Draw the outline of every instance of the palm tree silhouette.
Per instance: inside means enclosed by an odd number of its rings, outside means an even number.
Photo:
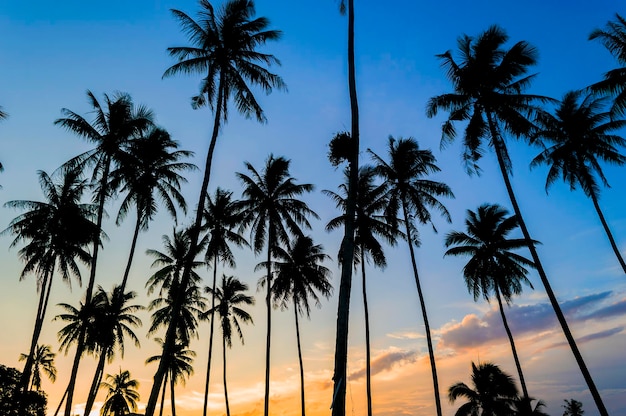
[[[430,98],[427,107],[427,116],[434,117],[440,109],[449,111],[448,120],[442,125],[442,145],[449,143],[456,137],[455,121],[468,121],[463,137],[464,149],[463,158],[467,164],[468,172],[481,172],[476,162],[482,157],[484,140],[494,150],[510,201],[543,285],[570,347],[588,387],[602,416],[608,416],[605,406],[575,341],[545,272],[522,215],[510,181],[512,168],[503,134],[507,133],[516,137],[530,136],[535,127],[529,119],[541,111],[535,104],[554,101],[546,97],[521,93],[530,85],[535,75],[526,75],[528,68],[536,63],[536,49],[522,40],[507,50],[503,47],[509,38],[502,28],[493,25],[475,39],[464,34],[459,40],[460,61],[456,62],[450,51],[439,56],[448,78],[453,84],[454,92]]]
[[[42,391],[41,386],[41,372],[43,371],[50,381],[55,382],[56,380],[57,372],[54,361],[56,354],[52,352],[52,346],[48,345],[38,345],[36,347],[33,362],[32,379],[28,390],[33,389],[36,391]],[[20,354],[19,361],[24,361],[28,359],[29,355],[23,353]]]
[[[474,212],[468,209],[466,221],[466,232],[453,231],[447,234],[445,241],[446,247],[450,247],[443,256],[470,256],[469,262],[463,267],[463,274],[468,290],[473,296],[476,302],[481,295],[488,303],[493,293],[497,299],[501,316],[511,347],[525,400],[529,400],[529,396],[513,337],[508,324],[502,303],[502,297],[509,305],[513,295],[521,295],[523,283],[533,287],[527,277],[528,271],[527,267],[535,267],[531,261],[520,255],[511,251],[526,247],[526,242],[524,238],[514,239],[508,238],[508,234],[518,227],[517,217],[508,215],[507,210],[496,204],[483,204]]]
[[[600,165],[599,160],[621,166],[626,164],[626,157],[618,152],[617,147],[626,147],[626,140],[613,133],[626,125],[626,120],[611,119],[609,112],[601,111],[607,98],[595,98],[591,95],[586,95],[580,102],[581,92],[573,91],[567,93],[553,115],[543,112],[539,118],[539,131],[533,136],[540,141],[544,149],[531,163],[531,167],[544,164],[549,166],[546,182],[546,191],[560,177],[574,190],[578,185],[592,201],[622,270],[626,273],[626,264],[619,250],[599,205],[600,187],[598,182],[607,187],[608,183]]]
[[[563,406],[565,410],[563,414],[563,416],[583,416],[584,412],[581,402],[574,399],[567,400],[567,399],[563,401],[565,401],[565,405],[563,405]]]
[[[248,286],[233,276],[229,276],[223,275],[222,280],[221,288],[215,288],[205,287],[208,293],[214,294],[219,303],[210,310],[206,312],[206,316],[213,315],[216,311],[220,319],[223,338],[223,378],[225,398],[226,415],[230,416],[230,410],[228,398],[227,382],[226,347],[232,348],[232,342],[233,326],[236,331],[243,345],[244,342],[243,333],[241,327],[241,323],[253,323],[251,315],[242,308],[243,305],[254,305],[254,298],[243,293],[248,290]]]
[[[8,113],[7,113],[4,111],[2,106],[0,106],[0,120],[4,120],[4,119],[8,118]]]
[[[297,184],[289,172],[290,161],[282,157],[275,157],[271,154],[266,160],[263,171],[259,173],[248,161],[244,164],[252,176],[241,173],[235,173],[244,185],[243,200],[238,201],[237,205],[243,214],[242,223],[242,228],[250,228],[252,245],[256,254],[260,253],[267,242],[267,256],[266,263],[267,271],[265,279],[267,286],[266,304],[267,312],[266,358],[265,381],[265,398],[264,407],[266,416],[269,408],[270,354],[271,324],[271,295],[272,281],[271,260],[273,248],[279,244],[287,244],[290,240],[290,233],[297,236],[302,234],[300,226],[310,229],[310,224],[307,217],[319,218],[316,213],[309,208],[306,203],[296,198],[306,193],[311,192],[314,188],[312,184]]]
[[[213,282],[211,287],[217,287],[217,269],[218,261],[231,267],[235,267],[235,257],[230,247],[231,242],[239,247],[249,246],[248,242],[234,229],[239,226],[242,219],[241,214],[232,198],[232,192],[226,191],[218,187],[213,198],[209,197],[204,212],[204,222],[203,229],[208,230],[207,248],[205,260],[208,265],[212,263],[213,271]],[[214,313],[207,317],[211,322],[210,327],[209,346],[204,398],[204,409],[207,409],[213,345],[214,325]],[[215,293],[211,294],[211,310],[215,312]]]
[[[138,380],[132,379],[128,370],[123,371],[120,369],[119,373],[114,375],[108,374],[106,376],[107,382],[102,382],[100,386],[108,390],[106,399],[100,412],[101,416],[121,416],[128,415],[132,411],[137,411],[137,402],[140,397],[139,392],[136,390],[139,386]]]
[[[376,165],[376,173],[383,178],[387,186],[389,203],[384,210],[388,220],[398,226],[397,218],[400,210],[405,227],[405,234],[409,249],[414,277],[419,298],[421,310],[425,328],[433,381],[436,408],[438,416],[442,415],[438,379],[434,351],[425,302],[419,278],[414,247],[419,245],[419,236],[415,223],[416,219],[420,224],[432,223],[431,209],[437,211],[446,221],[450,222],[450,216],[446,208],[437,198],[442,196],[449,197],[454,197],[452,191],[446,184],[427,179],[426,176],[440,171],[436,163],[436,159],[430,150],[421,150],[416,140],[412,138],[396,140],[390,136],[388,143],[389,163],[368,148],[368,150]]]

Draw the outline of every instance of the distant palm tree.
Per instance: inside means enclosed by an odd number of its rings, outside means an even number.
[[[209,266],[212,262],[213,272],[213,282],[211,287],[217,287],[217,271],[218,261],[231,267],[235,267],[235,257],[229,245],[234,244],[240,247],[249,246],[248,242],[234,229],[239,227],[242,217],[241,213],[232,199],[232,192],[226,191],[218,187],[213,198],[209,197],[204,212],[204,221],[203,228],[208,231],[206,256],[205,261]],[[207,317],[211,320],[210,329],[208,358],[204,398],[204,409],[208,408],[208,398],[213,345],[214,325],[214,313]],[[215,312],[215,293],[211,294],[211,310]]]
[[[490,363],[480,363],[477,367],[472,361],[472,386],[469,386],[462,382],[457,382],[449,388],[448,396],[451,404],[461,397],[469,400],[455,411],[455,416],[497,416],[511,413],[511,409],[518,392],[512,377],[501,370],[497,365]]]
[[[304,314],[310,319],[310,311],[309,298],[313,299],[316,305],[320,306],[320,295],[328,298],[332,292],[332,286],[329,280],[331,276],[331,271],[320,263],[331,258],[323,253],[323,246],[313,244],[312,238],[307,236],[296,236],[286,248],[276,247],[274,253],[274,260],[272,264],[276,274],[273,285],[273,297],[283,308],[287,308],[289,303],[292,303],[294,312],[298,354],[300,369],[301,397],[301,415],[305,416],[305,401],[304,374],[300,336],[299,320],[298,316]],[[266,265],[262,263],[258,266],[264,267]]]
[[[530,85],[535,75],[526,75],[528,68],[536,63],[536,49],[524,41],[520,41],[507,50],[503,47],[509,38],[503,30],[495,24],[475,38],[465,35],[459,39],[460,61],[456,62],[450,51],[439,56],[448,78],[453,84],[454,92],[430,98],[427,107],[427,116],[434,117],[440,109],[449,111],[448,120],[442,125],[442,146],[456,138],[455,122],[467,121],[463,138],[464,148],[463,156],[469,172],[481,172],[476,162],[482,157],[484,141],[494,150],[510,201],[545,290],[573,354],[601,415],[609,416],[600,395],[575,341],[543,267],[524,220],[510,181],[511,163],[503,134],[507,133],[515,137],[530,137],[536,126],[529,120],[542,111],[536,105],[554,101],[546,97],[521,93]]]
[[[9,114],[4,111],[2,106],[0,106],[0,120],[3,120],[7,118]]]
[[[534,407],[532,406],[532,402],[536,399],[530,398],[519,397],[513,400],[513,411],[512,415],[517,416],[549,416],[544,410],[546,406],[544,402],[540,400],[537,400]]]
[[[567,93],[553,115],[543,112],[538,119],[540,127],[534,137],[539,140],[544,149],[531,163],[531,167],[544,164],[549,166],[546,182],[546,191],[560,177],[574,190],[578,185],[592,201],[614,252],[625,274],[626,264],[619,250],[599,205],[600,187],[598,182],[607,187],[609,186],[599,162],[603,161],[620,166],[626,165],[626,157],[619,152],[618,147],[626,147],[626,140],[614,133],[626,126],[626,120],[611,119],[610,113],[601,111],[606,99],[587,95],[579,102],[582,92],[574,91]]]
[[[243,305],[254,305],[254,298],[243,293],[248,290],[248,286],[233,276],[229,276],[223,275],[221,288],[206,288],[207,292],[214,294],[219,303],[213,308],[207,311],[206,315],[213,315],[216,311],[220,319],[223,338],[223,378],[225,398],[226,415],[230,416],[227,385],[226,347],[232,347],[232,342],[233,326],[236,331],[242,343],[244,342],[243,333],[241,327],[241,323],[253,323],[251,315],[242,308]]]
[[[54,359],[56,354],[52,352],[52,346],[48,345],[40,345],[38,344],[35,350],[33,361],[33,365],[32,378],[29,389],[33,389],[36,391],[42,391],[41,386],[41,372],[43,371],[51,382],[56,382],[57,371],[54,363]],[[19,358],[19,361],[26,361],[30,355],[22,353]]]
[[[581,416],[585,413],[582,407],[582,403],[581,402],[574,399],[567,400],[567,399],[563,401],[565,401],[565,405],[562,406],[566,409],[565,410],[562,416]]]
[[[389,221],[397,227],[399,226],[397,219],[400,211],[405,227],[405,234],[409,249],[414,277],[419,298],[424,323],[432,374],[437,415],[442,416],[441,403],[434,351],[427,311],[418,272],[414,246],[419,246],[419,235],[415,222],[422,224],[432,223],[431,209],[437,211],[446,221],[451,222],[450,216],[446,208],[437,198],[442,196],[454,198],[454,196],[448,185],[428,179],[427,175],[440,171],[432,151],[420,149],[416,140],[412,138],[396,140],[390,136],[388,143],[389,163],[368,148],[368,150],[376,165],[376,173],[383,178],[387,187],[389,203],[385,209],[385,213]]]
[[[108,374],[106,375],[107,382],[102,382],[100,385],[108,390],[107,396],[100,412],[101,416],[122,416],[127,415],[132,411],[137,411],[137,402],[140,397],[139,393],[136,389],[138,388],[139,384],[137,380],[132,379],[128,370],[123,371],[120,369],[119,373],[114,375]]]
[[[623,66],[606,72],[603,80],[590,86],[589,89],[596,93],[607,94],[614,96],[614,102],[611,109],[611,116],[624,116],[626,113],[626,20],[620,15],[616,13],[615,17],[615,21],[609,21],[604,29],[594,29],[589,36],[589,40],[598,40],[616,59]]]
[[[463,256],[471,257],[463,269],[463,274],[468,290],[473,296],[476,302],[481,295],[487,302],[495,294],[504,326],[510,343],[524,397],[528,401],[529,397],[521,366],[513,338],[506,317],[502,303],[502,297],[509,305],[513,295],[521,295],[523,283],[533,288],[527,277],[528,273],[527,267],[535,267],[531,260],[511,251],[526,247],[526,242],[524,238],[510,239],[507,235],[518,227],[518,222],[515,216],[508,216],[507,210],[496,204],[483,204],[474,212],[468,209],[466,221],[466,232],[453,231],[447,234],[445,241],[446,247],[450,247],[444,255]]]

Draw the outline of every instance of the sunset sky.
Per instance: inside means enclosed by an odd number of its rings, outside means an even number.
[[[436,155],[441,171],[435,178],[450,185],[457,198],[442,201],[452,213],[452,225],[436,217],[436,234],[430,225],[420,228],[422,245],[416,252],[435,344],[444,415],[451,416],[461,403],[449,404],[446,389],[458,380],[468,383],[472,362],[492,361],[512,375],[517,375],[496,303],[474,302],[460,274],[465,258],[443,258],[445,234],[464,227],[465,211],[486,202],[510,205],[492,153],[481,159],[482,176],[467,177],[460,156],[460,142],[439,150],[443,114],[432,120],[424,115],[427,99],[452,90],[434,55],[455,49],[460,34],[477,35],[494,23],[506,29],[512,43],[525,39],[539,50],[538,74],[529,92],[556,98],[597,81],[618,63],[602,45],[587,40],[589,33],[621,13],[619,1],[595,0],[502,2],[493,0],[433,2],[356,0],[357,82],[361,114],[362,162],[369,162],[367,147],[386,159],[387,137],[413,137]],[[11,116],[0,123],[1,204],[13,200],[42,200],[36,171],[51,172],[92,145],[52,124],[66,107],[89,119],[86,89],[100,98],[117,91],[128,92],[136,102],[154,110],[157,120],[185,149],[196,152],[194,163],[202,165],[213,121],[210,109],[192,110],[189,98],[197,93],[200,76],[161,79],[164,71],[174,63],[165,48],[188,44],[169,10],[176,7],[194,17],[198,7],[195,0],[77,1],[3,0],[0,9],[0,105]],[[283,62],[272,70],[284,78],[289,92],[257,93],[269,121],[265,126],[237,115],[234,105],[217,144],[210,187],[231,189],[238,198],[242,189],[234,172],[245,172],[244,161],[260,169],[270,153],[291,158],[291,174],[301,183],[315,183],[315,191],[304,198],[322,219],[312,221],[312,236],[334,260],[326,264],[333,272],[334,295],[301,323],[308,415],[328,415],[330,411],[339,271],[336,259],[342,232],[324,232],[327,221],[339,214],[322,189],[336,190],[343,179],[342,171],[331,166],[326,157],[331,136],[350,127],[346,55],[346,18],[338,13],[339,0],[306,2],[257,0],[257,15],[270,18],[271,27],[283,31],[283,39],[264,48]],[[539,149],[509,140],[514,169],[513,184],[533,238],[542,242],[538,251],[590,371],[611,415],[626,414],[626,278],[618,265],[590,201],[580,192],[556,182],[547,196],[544,188],[546,169],[527,167]],[[372,337],[373,409],[378,416],[436,414],[423,325],[406,244],[386,248],[388,267],[384,270],[368,267],[368,290]],[[564,398],[582,400],[587,416],[598,414],[536,273],[530,275],[535,291],[528,288],[507,310],[531,397],[544,400],[551,415],[561,415]],[[223,271],[248,283],[258,302],[250,311],[256,324],[244,327],[245,346],[235,340],[228,354],[228,384],[231,413],[242,415],[263,414],[265,312],[262,292],[256,290],[260,274],[253,267],[263,259],[241,250],[236,269]],[[18,354],[28,351],[37,303],[35,275],[17,281],[23,266],[8,234],[0,237],[0,364],[23,369]],[[298,366],[293,311],[276,309],[273,316],[270,413],[289,416],[300,414]],[[359,274],[354,279],[351,304],[347,396],[347,415],[366,415],[363,310]],[[119,227],[114,226],[119,200],[108,205],[104,228],[109,237],[101,254],[96,283],[108,290],[121,279],[132,235],[132,215]],[[142,349],[127,341],[125,354],[106,367],[105,374],[127,368],[140,383],[141,410],[148,398],[156,365],[143,365],[146,358],[159,353],[158,345],[145,335],[151,319],[148,312],[140,313],[144,326],[136,330]],[[205,322],[190,348],[196,351],[195,374],[175,391],[178,416],[201,416],[210,325]],[[138,292],[137,303],[148,304],[144,282],[153,272],[146,248],[162,250],[161,235],[172,233],[173,220],[163,211],[141,237],[128,288]],[[600,202],[623,253],[626,249],[626,184],[623,168],[604,167],[612,188],[603,190]],[[58,348],[56,334],[63,324],[52,319],[60,312],[59,302],[77,305],[85,291],[74,281],[71,289],[59,279],[55,281],[41,342]],[[68,382],[73,348],[68,356],[57,353],[58,382],[42,381],[53,413]],[[225,415],[220,358],[214,362],[210,387],[210,414]],[[96,363],[89,355],[81,364],[74,411],[81,414]],[[190,173],[183,190],[192,211],[199,191],[201,172]],[[0,207],[0,230],[21,212]],[[101,392],[92,415],[96,415],[105,395]],[[192,220],[181,213],[179,224],[189,224]],[[214,357],[221,357],[221,342],[216,343]],[[209,285],[210,270],[202,271]]]

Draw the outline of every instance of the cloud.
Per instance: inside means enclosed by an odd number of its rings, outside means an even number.
[[[576,344],[580,345],[594,340],[606,338],[617,334],[623,331],[625,327],[621,325],[620,327],[616,327],[583,336],[576,339]],[[549,345],[539,351],[544,351],[549,349],[556,348],[569,345],[565,342],[560,342]]]
[[[389,370],[395,366],[407,363],[412,363],[416,361],[418,353],[414,350],[397,350],[395,349],[390,351],[386,351],[371,360],[371,374],[374,375],[386,370]],[[365,377],[366,373],[366,368],[364,367],[349,374],[350,379],[355,380]]]
[[[393,339],[404,340],[413,340],[418,339],[425,338],[425,336],[416,332],[408,331],[401,331],[403,332],[398,332],[390,333],[386,334],[386,336]]]
[[[587,315],[587,319],[604,319],[616,316],[622,316],[626,315],[626,299],[617,302],[611,305],[593,312]]]

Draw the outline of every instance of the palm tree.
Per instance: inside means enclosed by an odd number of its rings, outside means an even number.
[[[608,182],[602,171],[599,160],[621,166],[626,164],[626,157],[618,152],[617,147],[626,147],[626,140],[613,133],[626,126],[626,120],[611,119],[610,113],[601,111],[606,98],[596,98],[592,95],[586,95],[580,103],[581,91],[567,92],[553,115],[544,112],[538,120],[540,128],[534,137],[540,141],[544,149],[531,163],[531,167],[543,164],[550,165],[546,182],[546,191],[560,177],[574,190],[578,185],[592,201],[615,254],[625,274],[626,265],[603,214],[598,201],[600,190],[599,182],[608,187]]]
[[[514,410],[512,414],[515,416],[549,416],[544,410],[546,406],[542,400],[537,400],[534,407],[532,403],[536,399],[532,398],[519,397],[513,400],[513,408]]]
[[[355,236],[354,241],[356,249],[354,256],[354,266],[361,264],[362,284],[362,292],[364,307],[364,311],[366,346],[366,381],[368,416],[372,416],[371,385],[371,375],[369,313],[367,298],[365,264],[370,257],[375,265],[382,268],[386,267],[386,259],[381,244],[376,237],[382,237],[391,245],[395,245],[398,232],[396,228],[382,215],[389,202],[386,196],[386,184],[375,185],[376,174],[372,166],[364,166],[359,169],[359,178],[357,194],[357,203],[355,217]],[[327,232],[336,229],[343,225],[347,219],[346,209],[348,196],[348,185],[343,183],[340,187],[344,196],[327,190],[322,191],[334,200],[339,208],[343,210],[344,214],[330,220],[326,227]],[[340,260],[344,256],[342,246],[339,255]]]
[[[442,414],[437,372],[433,346],[426,306],[419,278],[414,247],[419,245],[419,236],[415,224],[415,219],[421,224],[432,223],[432,218],[430,210],[436,210],[446,221],[450,222],[450,216],[446,208],[437,198],[442,196],[454,198],[451,190],[446,184],[427,179],[426,176],[440,171],[431,150],[421,150],[416,140],[412,138],[396,140],[390,136],[388,143],[389,163],[368,148],[368,150],[376,165],[376,173],[382,177],[387,185],[389,202],[385,211],[388,220],[397,223],[398,213],[402,210],[402,217],[405,227],[405,233],[410,253],[413,272],[423,317],[431,367],[435,397],[436,410],[438,416]]]
[[[516,348],[506,317],[502,303],[502,297],[509,305],[513,295],[521,295],[523,283],[533,287],[527,277],[528,271],[527,267],[535,267],[531,261],[520,255],[511,251],[526,247],[526,241],[522,238],[513,239],[507,238],[509,233],[518,227],[518,222],[516,216],[508,216],[508,211],[499,205],[483,204],[478,208],[477,212],[467,210],[466,227],[466,232],[452,231],[446,236],[445,245],[450,247],[443,256],[466,256],[471,257],[462,270],[468,290],[473,296],[475,302],[481,296],[489,302],[491,295],[495,294],[504,326],[511,346],[523,393],[525,400],[529,399],[528,392]]]
[[[466,35],[459,39],[460,61],[456,63],[450,51],[439,56],[455,91],[431,98],[427,106],[427,116],[434,117],[440,109],[449,111],[449,116],[442,128],[442,145],[452,141],[456,136],[455,121],[468,121],[464,134],[464,149],[463,157],[470,173],[480,171],[477,162],[482,156],[484,139],[494,149],[509,198],[543,285],[570,347],[589,389],[602,416],[608,416],[605,406],[573,337],[545,272],[522,215],[509,178],[512,168],[503,134],[508,133],[516,137],[529,136],[535,127],[529,118],[540,111],[534,104],[553,101],[545,97],[522,93],[530,84],[535,75],[526,75],[528,68],[536,63],[536,49],[525,42],[520,41],[507,50],[503,48],[509,37],[499,26],[492,26],[475,39]]]
[[[206,158],[203,181],[201,186],[194,225],[191,229],[191,252],[195,252],[201,228],[203,208],[207,199],[213,153],[221,125],[227,121],[228,113],[228,104],[232,98],[239,112],[248,118],[254,117],[260,122],[265,122],[266,118],[250,87],[255,85],[268,94],[273,88],[286,89],[282,79],[265,68],[279,62],[273,55],[259,52],[258,48],[270,41],[279,39],[281,31],[267,30],[270,21],[265,17],[254,18],[255,10],[254,3],[250,0],[228,0],[216,14],[212,5],[206,0],[200,0],[201,10],[196,21],[180,10],[171,10],[191,42],[191,46],[171,47],[167,51],[179,61],[165,71],[164,78],[181,73],[199,73],[204,76],[198,95],[192,99],[192,107],[197,108],[207,104],[214,110],[214,118],[212,135]],[[146,409],[146,416],[153,416],[159,391],[165,372],[167,358],[162,360],[156,373],[150,397]],[[174,328],[177,324],[174,318],[164,342],[165,357],[171,356],[171,351],[174,345]],[[192,259],[188,258],[183,273],[183,281],[188,280]],[[175,309],[179,309],[183,301],[181,292],[177,298]]]
[[[193,155],[190,151],[178,150],[178,143],[171,138],[168,132],[161,128],[154,127],[144,136],[132,141],[129,145],[127,150],[119,155],[120,163],[117,170],[111,172],[112,180],[110,185],[112,189],[119,189],[121,193],[127,193],[122,202],[115,222],[119,225],[134,204],[137,213],[137,217],[129,256],[122,280],[121,291],[125,289],[131,266],[139,233],[148,229],[149,222],[153,220],[158,208],[158,201],[162,202],[170,214],[176,219],[176,204],[186,213],[186,204],[184,198],[180,192],[181,184],[188,182],[179,172],[195,169],[195,165],[180,160]]]
[[[487,416],[494,416],[498,415],[509,414],[514,401],[518,392],[512,377],[501,370],[497,365],[490,363],[480,363],[477,367],[472,361],[472,385],[471,387],[462,382],[457,382],[449,388],[448,396],[451,403],[453,403],[459,398],[464,398],[468,400],[455,412],[455,416],[472,416],[476,415]]]
[[[563,414],[563,416],[583,416],[584,412],[581,402],[574,399],[567,400],[567,399],[563,401],[565,401],[565,405],[563,405],[563,406],[565,410]]]
[[[43,371],[50,381],[55,382],[56,380],[57,371],[54,363],[54,359],[56,354],[52,352],[52,346],[48,345],[40,345],[38,344],[35,350],[33,361],[33,365],[32,378],[29,389],[33,389],[36,391],[42,391],[41,386],[41,372]],[[26,361],[30,355],[22,353],[19,358],[19,361]]]
[[[36,274],[39,299],[34,328],[29,351],[20,383],[21,391],[28,390],[37,346],[45,318],[55,270],[59,272],[63,280],[71,287],[71,279],[74,275],[80,284],[81,275],[78,263],[88,264],[91,258],[87,247],[99,233],[93,221],[95,214],[95,206],[91,204],[82,204],[81,200],[87,185],[86,181],[81,179],[79,171],[75,169],[62,169],[52,177],[42,171],[38,172],[39,182],[46,201],[16,200],[7,202],[4,206],[27,211],[12,220],[2,234],[10,233],[16,237],[11,243],[11,247],[24,242],[28,242],[18,253],[25,265],[20,276],[20,280],[31,273]]]
[[[209,235],[207,243],[205,262],[213,266],[213,282],[211,287],[216,287],[217,281],[217,269],[218,261],[231,267],[235,267],[235,257],[230,247],[231,242],[239,247],[249,246],[248,242],[235,229],[241,221],[241,214],[232,198],[232,192],[226,191],[218,187],[213,198],[209,197],[204,212],[204,229],[208,230]],[[213,313],[208,317],[211,322],[210,329],[208,359],[204,397],[203,411],[206,415],[208,405],[208,398],[213,345],[214,325],[214,318]],[[215,312],[215,293],[211,294],[211,310]]]
[[[82,154],[67,162],[67,166],[93,166],[93,181],[97,183],[97,190],[94,197],[98,205],[96,223],[98,230],[101,230],[105,203],[111,195],[113,190],[109,187],[109,174],[113,165],[117,164],[120,153],[130,140],[146,131],[153,123],[153,113],[143,106],[135,107],[129,94],[117,93],[111,98],[105,94],[105,109],[98,101],[91,91],[87,91],[88,100],[93,109],[94,119],[91,123],[77,113],[65,108],[61,110],[64,117],[56,120],[55,124],[60,126],[91,142],[97,144],[95,148]],[[71,412],[74,388],[83,347],[84,343],[80,336],[69,382],[65,411],[65,416],[71,416]],[[95,284],[96,268],[100,243],[99,234],[93,240],[90,274],[85,297],[85,303],[90,304]]]
[[[321,305],[319,295],[329,298],[332,292],[332,286],[328,279],[332,276],[330,270],[320,263],[331,258],[324,253],[322,245],[314,245],[311,236],[296,236],[286,249],[276,246],[274,253],[275,260],[272,265],[276,273],[272,290],[274,298],[285,309],[291,301],[294,311],[301,386],[301,414],[305,416],[305,402],[304,373],[298,316],[305,314],[310,319],[310,310],[309,297],[313,300],[318,307]],[[260,267],[266,266],[261,262]]]
[[[8,118],[8,113],[7,113],[4,111],[2,106],[0,106],[0,120],[4,120],[4,119]]]
[[[608,94],[616,97],[610,111],[611,116],[622,116],[626,114],[626,19],[616,13],[615,18],[617,20],[608,22],[605,29],[594,29],[589,36],[589,40],[598,40],[616,59],[622,67],[611,70],[604,74],[603,80],[590,86],[589,89],[597,94]]]
[[[309,208],[307,204],[296,198],[307,192],[311,192],[314,188],[312,184],[297,184],[289,172],[290,161],[282,157],[275,157],[271,154],[267,159],[263,170],[260,174],[249,162],[244,163],[252,176],[241,173],[236,174],[243,184],[243,199],[236,204],[243,214],[242,223],[243,227],[250,227],[252,245],[256,254],[260,253],[267,241],[267,272],[265,280],[267,284],[266,306],[267,311],[266,361],[264,415],[268,416],[269,406],[270,354],[271,322],[271,291],[272,285],[271,272],[271,260],[273,248],[279,244],[286,244],[290,241],[289,234],[298,235],[302,234],[300,226],[311,229],[307,216],[318,218],[317,214]]]
[[[248,290],[248,285],[242,282],[233,276],[229,276],[223,275],[222,280],[221,288],[214,288],[206,287],[206,292],[214,294],[219,303],[213,308],[206,312],[206,316],[213,315],[216,311],[220,319],[223,338],[223,378],[225,398],[226,412],[227,416],[230,416],[227,385],[226,347],[232,348],[232,342],[233,326],[236,331],[242,343],[244,342],[243,333],[241,327],[241,323],[254,323],[251,315],[242,308],[243,305],[254,305],[254,298],[243,293]]]
[[[132,411],[137,410],[137,402],[140,396],[137,390],[139,384],[137,380],[132,379],[128,370],[123,371],[120,369],[119,373],[114,375],[108,374],[106,375],[107,382],[102,382],[100,386],[108,390],[107,396],[100,413],[103,416],[122,416],[127,415]]]

